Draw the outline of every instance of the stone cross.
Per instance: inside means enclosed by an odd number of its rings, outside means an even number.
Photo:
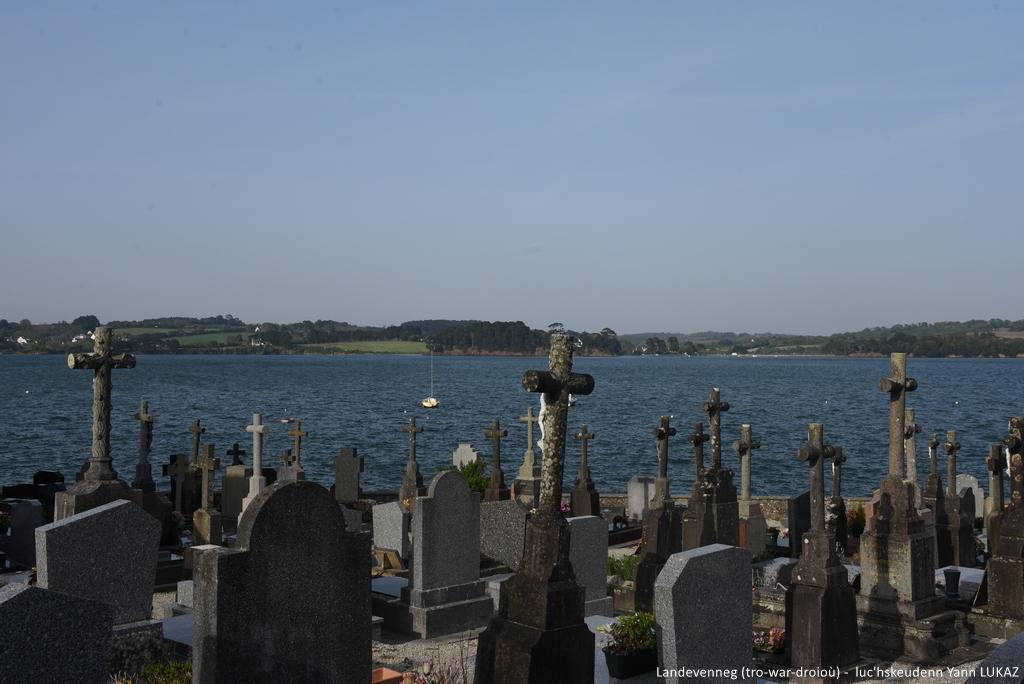
[[[264,437],[268,427],[262,423],[262,415],[254,412],[251,424],[246,426],[246,431],[253,435],[253,469],[249,484],[249,493],[243,500],[243,512],[251,502],[266,486],[266,481],[262,473],[262,449]]]
[[[492,471],[489,485],[485,492],[485,500],[494,501],[506,500],[510,498],[510,492],[504,481],[500,458],[501,440],[509,435],[507,429],[501,428],[499,419],[495,418],[492,422],[489,429],[484,432],[484,436],[492,440]]]
[[[186,479],[190,472],[190,462],[188,456],[184,454],[175,454],[171,456],[171,462],[163,466],[163,474],[172,478],[175,484],[175,494],[174,511],[182,512],[182,501],[183,491],[186,486]]]
[[[832,460],[833,484],[833,498],[841,499],[841,477],[842,465],[846,460],[842,447],[837,446],[833,448],[834,450]]]
[[[668,465],[668,439],[677,434],[676,428],[670,425],[670,417],[662,415],[658,426],[652,431],[656,438],[659,463],[659,475],[655,482],[655,492],[652,499],[651,508],[661,508],[669,498],[667,469]]]
[[[285,466],[292,466],[295,462],[291,448],[287,448],[282,451],[282,460]]]
[[[947,468],[947,475],[948,479],[947,486],[947,497],[952,501],[957,495],[956,487],[957,469],[957,452],[960,450],[961,446],[957,440],[957,434],[956,430],[948,430],[945,448],[948,457]]]
[[[709,400],[701,404],[700,411],[708,413],[711,433],[712,468],[716,470],[721,468],[721,422],[720,424],[721,413],[728,411],[730,407],[729,403],[720,401],[720,389],[714,386],[711,390]]]
[[[930,466],[930,475],[937,476],[938,474],[937,450],[940,442],[939,443],[938,433],[934,432],[931,435],[928,448],[929,448]]]
[[[197,462],[199,455],[200,439],[201,435],[205,433],[205,428],[201,427],[201,422],[199,418],[196,418],[189,430],[193,435],[192,457],[192,461]]]
[[[212,482],[213,473],[220,467],[220,460],[216,458],[213,444],[207,444],[203,455],[198,461],[197,466],[202,472],[202,485],[201,508],[205,510],[213,509]]]
[[[409,455],[408,459],[410,463],[416,463],[416,435],[423,432],[424,428],[416,425],[416,417],[414,416],[410,417],[408,425],[402,428],[402,431],[408,433],[409,437]]]
[[[750,497],[750,476],[752,451],[761,448],[761,440],[752,438],[752,429],[750,424],[741,424],[740,439],[733,443],[733,448],[740,455],[741,463],[741,501],[749,501]]]
[[[906,479],[914,485],[916,495],[918,488],[918,481],[916,459],[916,435],[920,433],[922,429],[920,425],[915,422],[915,410],[911,408],[907,408],[905,415],[904,439],[905,443],[904,446],[906,457]]]
[[[245,455],[246,451],[240,448],[239,443],[234,443],[232,448],[226,452],[226,455],[232,457],[232,461],[231,465],[244,465],[241,456]]]
[[[152,478],[152,470],[149,460],[152,442],[154,417],[149,413],[149,400],[141,400],[140,409],[133,417],[139,422],[140,431],[139,456],[135,477],[132,483],[133,488],[145,491],[155,491],[155,484]]]
[[[335,479],[335,499],[342,503],[351,503],[358,500],[361,496],[359,477],[364,470],[363,458],[358,455],[356,448],[346,448],[341,449],[339,455],[334,459]]]
[[[548,371],[529,370],[523,374],[522,385],[526,391],[543,394],[543,409],[541,414],[544,458],[542,472],[540,512],[553,516],[560,516],[561,495],[564,471],[567,414],[570,394],[581,396],[588,395],[594,390],[594,380],[591,375],[572,373],[572,343],[568,336],[554,333],[551,337]]]
[[[1018,417],[1010,419],[1010,434],[1004,438],[1003,443],[1007,450],[1011,490],[1010,505],[1019,506],[1024,502],[1024,417]]]
[[[112,354],[112,329],[99,325],[94,332],[94,351],[90,353],[70,353],[67,358],[67,363],[70,369],[90,369],[94,371],[93,388],[93,416],[91,453],[88,467],[82,478],[87,481],[108,481],[117,480],[117,473],[113,469],[110,453],[112,369],[134,368],[137,362],[132,354]]]
[[[695,467],[697,479],[699,478],[702,470],[704,469],[704,450],[703,445],[710,439],[710,435],[703,432],[703,422],[698,422],[693,424],[693,432],[687,437],[687,441],[691,443],[694,447],[695,455]]]
[[[903,476],[904,446],[904,424],[906,416],[906,393],[917,389],[917,383],[915,379],[906,377],[906,353],[894,352],[890,354],[890,375],[879,382],[879,390],[889,394],[890,404],[889,475],[898,477],[902,482]]]
[[[399,500],[403,503],[406,499],[411,500],[423,493],[423,482],[416,459],[416,435],[423,432],[424,428],[416,425],[416,417],[412,416],[402,431],[409,434],[409,453],[404,480],[399,491]]]
[[[812,519],[811,524],[811,532],[825,533],[824,481],[823,474],[823,459],[833,459],[837,450],[831,445],[825,445],[823,441],[823,427],[821,423],[811,423],[808,428],[808,441],[797,451],[797,458],[808,463],[811,469],[811,488],[810,495]]]
[[[589,441],[596,438],[595,433],[589,432],[587,424],[583,424],[580,431],[575,435],[575,439],[581,442],[581,460],[578,480],[582,483],[590,479],[590,471],[588,463],[588,445]]]
[[[524,461],[519,472],[519,478],[524,479],[529,479],[539,476],[539,467],[536,462],[536,456],[534,448],[533,429],[534,424],[538,422],[539,418],[534,415],[532,404],[528,409],[527,415],[519,417],[518,420],[527,424],[527,448],[524,454]]]
[[[301,451],[302,439],[309,436],[309,433],[301,430],[301,420],[294,420],[294,427],[286,434],[289,436],[294,438],[294,461],[298,467],[301,467]]]
[[[987,467],[989,474],[990,494],[992,502],[992,512],[1001,512],[1004,504],[1003,477],[1003,473],[1006,468],[1006,459],[1002,445],[991,445],[989,451],[989,455],[986,461]]]

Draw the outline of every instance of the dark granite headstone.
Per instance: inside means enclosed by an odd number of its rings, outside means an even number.
[[[486,501],[480,503],[480,553],[484,556],[508,566],[513,571],[518,570],[523,557],[526,527],[529,514],[527,507],[514,500],[490,502]]]
[[[340,453],[334,460],[334,468],[335,476],[334,493],[336,500],[340,503],[351,503],[361,498],[361,492],[359,478],[364,469],[363,457],[359,456],[355,448],[342,448]]]
[[[42,506],[39,502],[33,499],[21,499],[19,500],[0,500],[0,511],[5,512],[10,516],[10,530],[8,536],[0,535],[0,546],[6,553],[8,560],[26,569],[36,566],[35,529],[44,524],[44,518]]]
[[[790,551],[790,557],[795,558],[800,556],[803,535],[811,528],[810,492],[806,491],[796,496],[790,497],[788,507],[788,520]]]
[[[236,548],[205,546],[194,548],[193,681],[198,684],[221,682],[329,682],[343,684],[365,684],[371,678],[370,542],[365,535],[348,531],[336,501],[325,488],[308,480],[278,483],[262,491],[240,515]]]

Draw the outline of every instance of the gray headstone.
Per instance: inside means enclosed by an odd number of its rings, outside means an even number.
[[[798,557],[802,550],[802,539],[805,532],[809,531],[811,525],[810,514],[810,492],[806,491],[801,494],[790,498],[788,508],[789,547],[791,557]]]
[[[273,484],[258,495],[240,517],[236,548],[201,546],[194,549],[193,682],[201,684],[220,682],[278,682],[291,681],[365,684],[371,677],[370,553],[367,536],[348,532],[336,501],[325,488],[308,480]]]
[[[474,448],[471,443],[460,443],[453,453],[452,462],[454,466],[459,467],[475,461],[479,460],[479,454]]]
[[[363,458],[359,456],[355,448],[342,448],[340,453],[334,460],[335,482],[334,492],[336,500],[341,503],[351,503],[361,498],[360,484],[359,480],[364,468]]]
[[[529,512],[526,507],[514,500],[492,502],[484,501],[480,503],[480,552],[485,556],[507,566],[514,571],[518,569],[523,557],[527,521]]]
[[[372,514],[373,518],[373,541],[376,548],[388,549],[398,552],[403,559],[409,559],[411,551],[411,543],[409,538],[410,526],[410,514],[401,503],[397,502],[373,505]]]
[[[244,465],[229,465],[225,470],[222,486],[221,509],[222,516],[226,519],[235,519],[240,515],[242,508],[242,501],[249,491],[249,481],[252,475],[252,468]]]
[[[976,477],[964,474],[958,474],[956,478],[956,491],[962,497],[965,489],[969,489],[974,493],[975,509],[975,517],[983,517],[985,496],[984,490]]]
[[[723,682],[744,681],[741,668],[750,666],[752,659],[751,555],[746,549],[718,544],[714,544],[671,555],[657,579],[654,604],[657,627],[660,666],[664,670],[682,670],[686,668],[725,671],[725,677],[665,677],[665,682]]]
[[[61,682],[107,682],[112,640],[112,609],[108,606],[86,599],[15,582],[0,588],[0,682],[10,683]]]
[[[655,478],[647,476],[633,476],[629,481],[627,487],[627,514],[630,520],[641,522],[650,508],[650,503],[654,495]]]
[[[607,595],[608,523],[598,516],[580,516],[567,518],[570,530],[570,560],[577,580],[585,589],[585,615],[612,615],[612,598]]]
[[[8,560],[27,569],[36,566],[35,529],[44,524],[44,511],[40,502],[32,499],[20,499],[0,502],[9,511],[10,519],[10,531],[7,537],[0,536],[0,542],[5,542],[0,549],[6,552]]]
[[[138,506],[128,501],[119,500],[86,511],[36,529],[36,545],[38,586],[106,604],[112,607],[114,624],[120,624],[148,620],[151,615],[161,527],[160,523]]]

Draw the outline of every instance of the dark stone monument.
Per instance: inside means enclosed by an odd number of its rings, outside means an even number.
[[[949,430],[945,446],[947,457],[947,488],[944,500],[944,512],[936,515],[936,532],[938,563],[939,567],[951,566],[972,567],[976,564],[976,553],[973,530],[975,511],[974,495],[969,488],[961,497],[956,490],[956,457],[960,447],[955,430]]]
[[[360,475],[364,470],[363,458],[358,455],[356,448],[342,448],[340,453],[334,460],[335,480],[334,491],[335,499],[341,504],[350,504],[360,499],[362,494],[359,481]]]
[[[710,435],[704,432],[702,422],[693,423],[693,431],[685,439],[694,446],[694,453],[695,475],[692,489],[687,508],[683,515],[682,522],[682,548],[695,548],[700,546],[701,524],[701,519],[698,519],[698,512],[702,507],[702,473],[704,469],[704,444],[710,440]]]
[[[135,476],[132,482],[132,489],[138,491],[139,503],[145,511],[155,518],[162,526],[161,543],[165,545],[177,546],[180,541],[177,536],[176,525],[172,515],[173,507],[166,497],[156,491],[156,484],[152,476],[152,466],[149,459],[151,449],[154,418],[149,412],[149,402],[142,399],[139,410],[134,416],[140,426],[139,459],[136,467]]]
[[[235,442],[230,450],[225,451],[225,455],[231,458],[230,464],[226,466],[222,482],[222,493],[220,507],[223,520],[234,526],[242,510],[243,500],[248,491],[249,481],[254,470],[245,464],[242,458],[247,452]]]
[[[183,505],[184,493],[187,487],[186,482],[191,473],[190,463],[187,455],[183,454],[173,454],[168,464],[163,465],[163,475],[171,478],[171,486],[173,501],[173,510],[178,513],[183,515]]]
[[[500,459],[501,440],[509,435],[507,430],[501,428],[499,420],[495,418],[492,422],[489,429],[483,434],[492,441],[492,465],[490,482],[484,493],[484,499],[488,501],[499,501],[511,499],[511,493],[505,482]]]
[[[848,537],[848,525],[846,515],[846,506],[841,491],[841,483],[842,465],[846,460],[842,447],[834,446],[831,460],[832,469],[833,494],[828,500],[826,506],[826,531],[833,544],[835,551],[843,556],[847,555]]]
[[[306,480],[301,459],[301,453],[302,439],[310,434],[301,430],[301,420],[294,420],[293,428],[286,433],[294,439],[293,447],[285,450],[282,454],[283,465],[278,468],[277,481],[285,481]]]
[[[916,435],[921,433],[922,428],[916,421],[915,410],[911,408],[906,409],[904,432],[904,445],[906,464],[906,480],[910,482],[913,486],[915,491],[915,501],[921,501],[922,493],[918,481],[916,458]]]
[[[120,499],[130,500],[139,503],[139,499],[118,476],[113,467],[110,452],[112,369],[134,369],[136,361],[132,354],[112,354],[112,329],[100,326],[95,329],[94,351],[90,353],[73,353],[68,355],[67,362],[70,369],[93,369],[93,417],[91,454],[83,478],[68,490],[56,493],[54,519],[59,520],[98,506]]]
[[[364,684],[371,678],[370,543],[367,535],[347,531],[341,509],[326,489],[308,480],[273,484],[258,495],[240,516],[236,548],[205,546],[195,548],[193,634],[193,683],[204,684],[223,682],[324,682]]]
[[[751,459],[753,451],[761,448],[761,441],[752,437],[752,426],[748,424],[741,424],[740,439],[733,443],[734,450],[739,454],[741,463],[741,491],[739,503],[739,513],[741,545],[749,550],[753,558],[760,558],[765,553],[767,532],[767,524],[759,504],[750,500]]]
[[[202,474],[201,506],[193,513],[193,523],[194,545],[220,545],[222,541],[222,524],[220,512],[213,505],[213,474],[220,466],[220,460],[216,458],[214,444],[206,444],[204,455],[198,460],[198,466]]]
[[[700,408],[709,416],[712,465],[702,471],[700,480],[701,496],[697,508],[697,523],[694,527],[700,530],[700,536],[696,539],[691,537],[684,539],[684,547],[689,548],[716,543],[739,546],[739,509],[735,486],[733,482],[733,471],[723,467],[721,455],[721,414],[729,410],[729,403],[721,401],[719,388],[715,387],[710,392],[709,400],[703,403]]]
[[[986,463],[989,475],[991,506],[985,517],[985,527],[989,553],[994,555],[998,546],[999,530],[1004,504],[1003,474],[1007,467],[1007,463],[1002,444],[990,445],[989,453]]]
[[[566,684],[591,684],[594,680],[594,636],[584,622],[585,589],[575,578],[570,559],[570,541],[568,525],[560,510],[564,466],[567,416],[570,395],[588,395],[594,390],[593,376],[572,373],[572,340],[564,334],[551,335],[549,371],[527,371],[522,378],[526,391],[543,393],[543,464],[541,496],[536,512],[530,516],[527,527],[524,559],[518,572],[506,582],[506,601],[478,640],[475,681],[481,684],[547,684],[551,682]]]
[[[404,478],[399,491],[399,502],[409,501],[411,506],[412,499],[425,493],[423,481],[416,458],[416,435],[423,432],[423,427],[416,424],[416,416],[411,416],[407,425],[401,430],[409,434],[409,454]]]
[[[246,431],[253,435],[253,461],[252,474],[249,481],[248,494],[243,498],[242,507],[243,512],[256,497],[271,483],[276,480],[276,472],[272,469],[263,469],[262,450],[264,438],[268,427],[262,423],[262,414],[254,412],[251,424],[246,426]]]
[[[583,424],[581,430],[575,435],[575,439],[581,442],[581,459],[579,473],[570,497],[570,508],[573,516],[601,516],[601,508],[599,494],[591,477],[588,461],[588,442],[596,437],[594,433],[589,432],[587,425]]]
[[[903,479],[906,393],[917,389],[917,381],[906,376],[906,354],[893,352],[889,377],[882,379],[879,385],[881,391],[889,395],[889,474],[881,483],[878,503],[869,527],[861,538],[861,587],[857,599],[858,613],[861,624],[860,643],[862,651],[877,657],[907,656],[911,660],[933,660],[968,641],[962,613],[945,610],[944,599],[935,592],[935,532],[925,524],[918,511],[912,484]]]
[[[824,444],[822,423],[811,423],[808,430],[808,441],[796,455],[810,466],[811,529],[800,540],[803,550],[792,575],[792,582],[787,592],[786,628],[791,667],[808,669],[841,668],[851,665],[858,659],[857,619],[854,592],[848,581],[848,573],[835,551],[834,542],[825,529],[824,475],[823,462],[841,456],[840,448]]]
[[[811,527],[811,509],[810,492],[806,491],[798,495],[789,498],[788,507],[788,523],[790,550],[790,558],[798,558],[802,551],[801,545],[803,536]]]
[[[640,550],[640,560],[634,571],[634,606],[637,611],[652,612],[654,604],[654,590],[657,577],[672,554],[681,550],[681,537],[682,515],[675,505],[669,493],[668,464],[668,439],[677,434],[676,428],[672,427],[668,416],[662,416],[659,425],[653,433],[656,438],[659,463],[659,474],[655,482],[655,493],[643,522],[643,539]]]
[[[515,482],[515,494],[518,501],[532,508],[539,501],[540,495],[541,473],[541,465],[536,456],[533,435],[533,426],[540,420],[533,414],[533,407],[529,406],[526,416],[519,417],[519,422],[525,422],[527,426],[527,447],[524,453],[524,459]]]
[[[998,542],[995,553],[989,561],[988,572],[989,612],[997,616],[1019,621],[1024,620],[1024,417],[1013,417],[1010,422],[1010,433],[1004,440],[1008,456],[1011,491],[1010,501],[1003,512],[999,525]]]
[[[940,475],[938,471],[938,448],[940,444],[938,433],[932,432],[929,442],[930,472],[923,495],[923,505],[933,511],[934,519],[937,526],[940,513],[944,511],[944,492]]]

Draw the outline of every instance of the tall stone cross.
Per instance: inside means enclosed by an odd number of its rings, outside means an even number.
[[[930,476],[938,476],[938,447],[940,443],[937,432],[932,432],[929,442],[930,472]]]
[[[833,480],[833,498],[841,499],[842,495],[841,490],[841,481],[842,465],[846,460],[842,447],[837,446],[833,448],[832,466]]]
[[[986,460],[987,469],[989,473],[990,494],[992,502],[992,512],[1001,512],[1004,504],[1003,475],[1007,465],[1003,445],[990,445],[989,454]]]
[[[202,472],[202,483],[201,508],[205,510],[211,510],[213,507],[213,494],[212,490],[213,480],[213,474],[220,466],[220,461],[215,455],[215,448],[213,444],[205,445],[204,453],[198,461],[197,466]]]
[[[245,455],[246,451],[240,448],[239,443],[234,443],[232,449],[226,451],[226,455],[231,457],[232,461],[230,465],[244,465],[241,456]]]
[[[807,462],[811,469],[811,489],[810,493],[811,517],[811,533],[825,533],[825,525],[823,459],[834,459],[836,449],[831,445],[825,445],[823,441],[823,427],[821,423],[811,423],[808,428],[808,439],[804,446],[798,450],[797,455],[798,460]]]
[[[302,439],[309,436],[309,433],[301,430],[301,420],[294,420],[294,427],[286,434],[290,437],[293,437],[294,441],[294,451],[293,455],[295,464],[300,467],[302,466],[301,457],[301,451]]]
[[[527,479],[538,477],[540,468],[536,461],[536,454],[534,449],[533,426],[538,422],[539,418],[534,415],[532,404],[528,409],[527,415],[519,417],[518,420],[527,424],[527,447],[524,453],[524,461],[519,471],[519,479]]]
[[[590,394],[595,386],[592,375],[572,373],[572,343],[568,336],[561,334],[552,334],[550,344],[548,371],[530,370],[523,374],[522,385],[527,391],[544,394],[541,417],[543,440],[543,461],[540,503],[538,509],[541,514],[560,517],[561,495],[564,471],[567,415],[570,394],[581,396]]]
[[[700,410],[708,414],[711,434],[712,468],[716,470],[721,468],[721,413],[728,411],[730,407],[729,403],[720,400],[720,388],[712,387],[708,401],[701,404]]]
[[[82,478],[87,481],[108,481],[117,480],[117,472],[113,469],[110,450],[112,369],[135,368],[136,360],[132,354],[123,354],[113,355],[112,350],[112,329],[100,325],[94,332],[94,351],[90,353],[70,353],[67,358],[67,363],[70,369],[90,369],[94,371],[93,388],[93,416],[91,453],[88,467]]]
[[[904,437],[904,446],[906,457],[906,479],[914,485],[915,491],[915,496],[918,492],[918,480],[916,458],[916,435],[921,433],[922,429],[915,419],[915,410],[911,408],[907,408],[905,416]]]
[[[906,393],[917,389],[917,383],[915,379],[906,377],[906,353],[894,352],[890,356],[890,373],[888,377],[882,379],[879,384],[879,390],[889,394],[890,402],[889,476],[903,479],[904,443],[905,434],[904,427],[906,416]]]
[[[579,474],[578,480],[583,483],[590,479],[590,471],[588,461],[588,442],[596,438],[596,434],[589,431],[587,424],[583,424],[580,431],[575,435],[575,439],[581,442],[581,458]]]
[[[1010,505],[1017,506],[1024,504],[1024,417],[1018,417],[1010,419],[1010,434],[1004,438],[1003,443],[1007,450],[1009,473],[1011,488]]]
[[[414,498],[423,491],[423,482],[416,459],[416,435],[422,433],[424,428],[416,425],[416,416],[412,416],[406,426],[401,430],[409,434],[409,453],[405,476],[399,492],[399,498],[400,502]]]
[[[742,424],[740,431],[740,439],[733,443],[734,450],[738,452],[741,462],[741,501],[749,502],[750,496],[750,491],[751,459],[753,450],[761,448],[761,440],[753,438],[751,424]]]
[[[704,444],[710,439],[710,435],[704,432],[702,422],[693,423],[693,432],[686,438],[694,447],[696,478],[695,482],[699,479],[704,467]]]
[[[155,491],[155,483],[152,477],[152,469],[149,460],[152,442],[154,417],[149,413],[149,400],[141,400],[140,409],[133,417],[139,422],[140,431],[139,454],[135,477],[131,487],[147,492]]]
[[[947,497],[952,501],[957,495],[956,483],[957,469],[957,452],[961,449],[961,445],[957,440],[957,434],[956,430],[948,430],[945,448],[948,457],[947,466]]]
[[[186,454],[175,454],[171,456],[171,462],[163,466],[163,474],[172,478],[175,485],[174,489],[175,493],[174,510],[178,512],[182,512],[182,503],[183,491],[186,486],[186,478],[191,473],[190,460]]]
[[[659,508],[664,506],[665,502],[669,500],[668,481],[668,439],[677,434],[677,428],[670,426],[670,416],[661,416],[658,426],[652,431],[656,438],[659,463],[659,473],[655,483],[655,492],[652,498],[651,508]]]
[[[500,458],[501,440],[509,435],[507,429],[501,428],[499,419],[495,418],[484,435],[492,441],[492,471],[489,485],[485,491],[485,500],[492,501],[506,500],[510,498],[510,491],[505,483]]]
[[[251,424],[246,426],[246,431],[253,435],[253,470],[249,485],[249,493],[243,500],[243,512],[249,504],[266,486],[266,481],[262,473],[262,449],[264,437],[268,427],[262,423],[262,415],[254,412]]]
[[[188,430],[193,434],[192,456],[192,460],[194,464],[198,461],[201,435],[205,433],[206,429],[201,426],[201,420],[197,417]]]
[[[416,435],[422,433],[424,429],[422,426],[417,426],[415,416],[409,418],[409,422],[406,426],[402,428],[402,431],[408,433],[409,451],[408,461],[412,463],[416,463]]]

